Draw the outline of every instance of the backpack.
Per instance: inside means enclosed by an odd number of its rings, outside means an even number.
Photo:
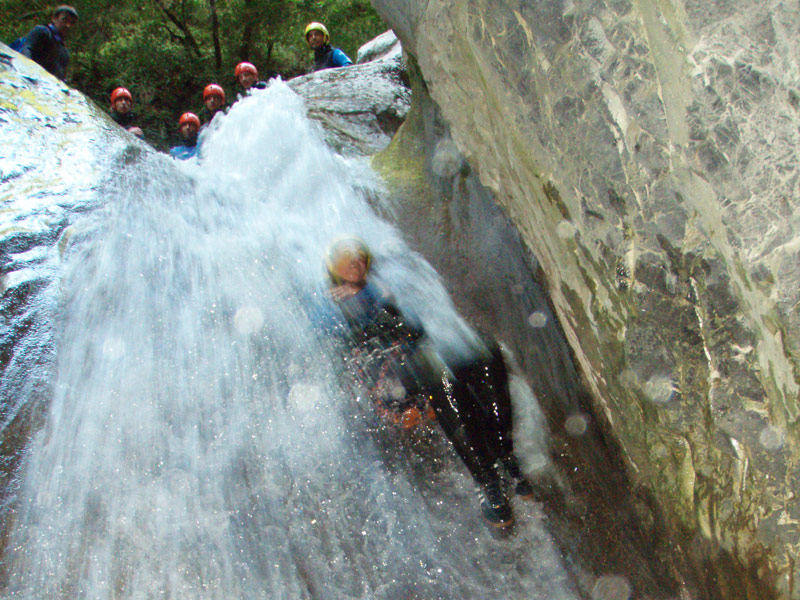
[[[13,51],[21,52],[26,40],[26,37],[22,37],[15,40],[8,45]]]

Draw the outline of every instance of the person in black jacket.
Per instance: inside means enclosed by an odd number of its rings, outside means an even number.
[[[65,46],[64,41],[78,21],[78,13],[72,6],[62,5],[56,8],[52,16],[50,24],[35,26],[27,35],[20,53],[36,62],[52,74],[60,79],[65,81],[69,58],[69,52]]]
[[[340,49],[332,47],[329,42],[330,38],[327,28],[321,23],[317,22],[313,22],[308,24],[305,30],[305,38],[309,46],[314,52],[314,63],[310,71],[313,72],[338,67],[349,66],[353,64],[351,59]]]
[[[367,280],[372,261],[370,250],[363,241],[349,235],[332,242],[327,254],[326,265],[331,286],[329,303],[316,307],[312,319],[319,329],[341,337],[352,350],[346,361],[361,385],[367,389],[378,414],[401,427],[416,426],[422,419],[434,417],[481,489],[481,509],[486,520],[495,527],[508,527],[513,521],[512,511],[504,492],[496,465],[501,465],[512,481],[515,496],[526,499],[534,498],[534,488],[523,475],[513,450],[512,429],[512,405],[505,362],[497,344],[492,341],[464,356],[445,365],[436,355],[421,324],[411,316],[400,311],[390,294],[378,284]]]
[[[114,121],[129,132],[141,138],[143,137],[143,131],[136,124],[136,115],[132,111],[133,100],[130,92],[125,88],[119,87],[114,89],[110,97],[111,107],[111,116]]]
[[[267,82],[259,81],[259,76],[257,68],[252,63],[246,62],[240,62],[235,68],[235,77],[245,93],[250,91],[252,89],[264,89],[268,86]]]
[[[226,113],[226,98],[224,89],[219,84],[211,83],[204,88],[203,93],[204,108],[200,111],[204,118],[206,125],[212,121],[217,114]]]

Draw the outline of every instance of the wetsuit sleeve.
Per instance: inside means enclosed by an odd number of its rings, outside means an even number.
[[[395,297],[380,283],[370,283],[366,288],[372,296],[376,304],[381,307],[385,313],[391,316],[395,323],[399,323],[402,330],[407,336],[416,340],[426,334],[424,328],[418,318],[413,314],[406,311],[401,311],[397,306]]]
[[[170,156],[177,159],[182,160],[187,160],[194,157],[196,153],[197,147],[177,146],[170,149]]]
[[[336,307],[330,299],[326,298],[312,297],[308,296],[303,303],[305,307],[305,311],[310,321],[313,328],[320,333],[327,335],[345,336],[350,331]]]
[[[337,48],[334,48],[332,52],[332,58],[331,58],[333,66],[336,67],[349,66],[353,64],[352,61],[344,52]]]
[[[394,302],[393,297],[381,292],[380,288],[370,286],[367,292],[373,295],[372,300],[375,304],[375,309],[372,313],[369,323],[355,331],[356,337],[363,342],[368,341],[381,347],[388,347],[395,344],[406,345],[413,345],[424,336],[425,332],[419,323],[414,319],[401,312]]]
[[[24,44],[20,51],[21,54],[33,60],[37,57],[41,55],[43,44],[47,44],[50,40],[50,35],[48,29],[43,26],[36,26],[27,34]]]

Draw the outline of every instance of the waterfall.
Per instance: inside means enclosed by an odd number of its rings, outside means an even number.
[[[575,598],[576,592],[536,505],[515,503],[519,524],[511,536],[498,538],[482,523],[471,478],[437,430],[410,442],[376,428],[369,412],[338,375],[337,346],[314,330],[306,309],[326,296],[322,256],[329,241],[341,232],[359,235],[374,249],[376,274],[396,294],[400,307],[417,313],[442,351],[462,352],[475,338],[454,310],[435,272],[374,209],[382,190],[363,161],[338,157],[323,144],[321,131],[305,115],[302,100],[280,81],[269,87],[243,99],[204,132],[200,161],[180,163],[154,152],[113,165],[106,184],[97,192],[105,204],[81,220],[64,253],[65,269],[59,285],[56,361],[47,416],[24,452],[4,556],[5,594],[16,599],[116,599],[391,598]],[[535,400],[530,396],[520,414],[520,445],[528,459],[537,446]]]

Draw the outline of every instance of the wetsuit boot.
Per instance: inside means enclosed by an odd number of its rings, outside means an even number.
[[[510,526],[513,522],[513,516],[511,508],[503,492],[499,481],[493,481],[481,486],[481,502],[480,502],[482,513],[486,521],[494,527],[503,528]]]
[[[500,460],[506,471],[513,481],[515,495],[521,499],[528,500],[534,498],[534,489],[530,482],[525,478],[519,466],[517,458],[512,454]]]

